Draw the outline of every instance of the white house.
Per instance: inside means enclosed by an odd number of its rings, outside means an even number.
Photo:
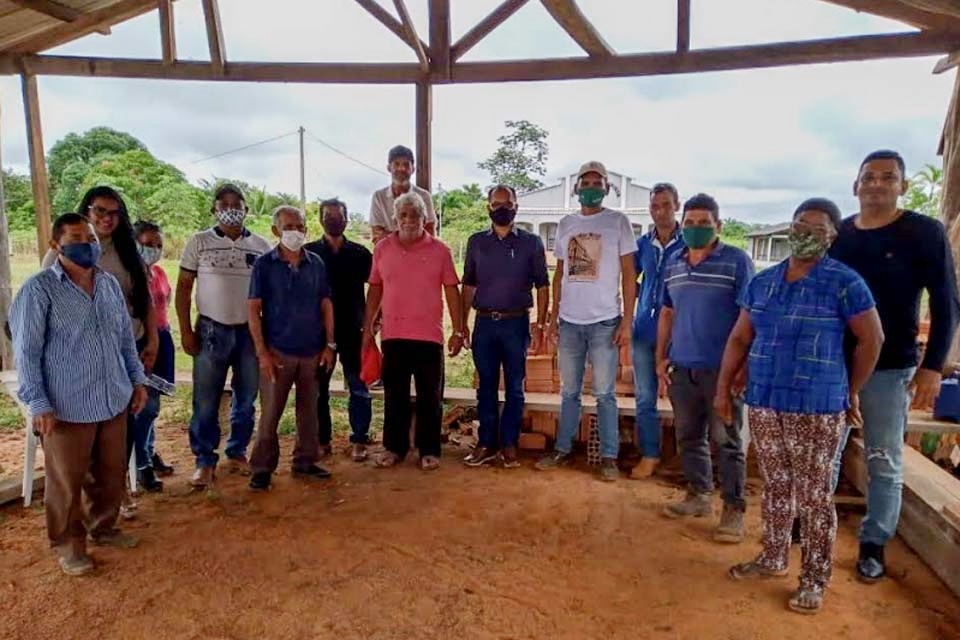
[[[747,234],[748,244],[747,250],[758,270],[777,264],[789,256],[789,248],[787,238],[791,222],[785,222],[778,224],[767,226]]]
[[[518,209],[515,224],[529,232],[536,233],[541,237],[548,252],[553,250],[559,220],[564,216],[579,211],[579,205],[573,191],[577,174],[571,174],[553,184],[518,196]],[[604,206],[621,211],[627,215],[633,226],[635,235],[639,235],[649,228],[652,222],[649,212],[649,189],[633,182],[632,178],[613,172],[609,172],[610,192],[603,201]]]

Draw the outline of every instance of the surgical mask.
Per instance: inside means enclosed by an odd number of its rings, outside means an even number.
[[[294,252],[299,251],[304,244],[306,239],[305,233],[297,230],[284,230],[281,234],[280,243],[287,249]]]
[[[493,223],[498,226],[507,226],[512,223],[516,215],[516,210],[508,207],[499,207],[489,212],[489,214]]]
[[[68,259],[79,267],[85,269],[91,269],[98,261],[101,254],[101,248],[99,243],[84,242],[61,246],[61,253]]]
[[[332,219],[324,219],[322,224],[326,235],[333,237],[338,237],[343,235],[346,227],[346,221],[339,218]]]
[[[226,209],[222,210],[216,210],[215,215],[219,222],[225,226],[230,227],[242,227],[246,216],[246,211],[243,209]]]
[[[701,249],[707,247],[716,238],[716,232],[713,226],[687,226],[682,228],[682,236],[686,246],[693,249]]]
[[[792,256],[802,260],[809,260],[819,258],[826,254],[830,244],[828,239],[809,231],[798,231],[792,228],[788,234],[788,243]]]
[[[580,204],[587,207],[597,207],[601,205],[606,193],[604,189],[590,187],[586,188],[581,188],[578,193],[578,196]]]
[[[162,258],[162,249],[160,248],[138,244],[139,253],[147,266],[151,266],[157,263]]]

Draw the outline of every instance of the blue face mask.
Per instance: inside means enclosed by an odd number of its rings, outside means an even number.
[[[65,245],[61,246],[61,252],[66,258],[79,267],[85,269],[90,269],[97,263],[101,255],[101,248],[99,243],[84,242]]]

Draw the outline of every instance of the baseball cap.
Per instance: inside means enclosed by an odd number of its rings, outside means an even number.
[[[607,171],[604,165],[598,161],[589,161],[580,166],[577,176],[578,181],[584,174],[592,172],[600,174],[606,181],[608,177]]]

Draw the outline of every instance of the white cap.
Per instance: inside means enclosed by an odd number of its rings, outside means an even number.
[[[608,180],[608,175],[605,167],[600,161],[589,161],[580,166],[577,176],[578,181],[584,174],[594,172],[592,173],[597,173],[602,176],[606,180]]]

